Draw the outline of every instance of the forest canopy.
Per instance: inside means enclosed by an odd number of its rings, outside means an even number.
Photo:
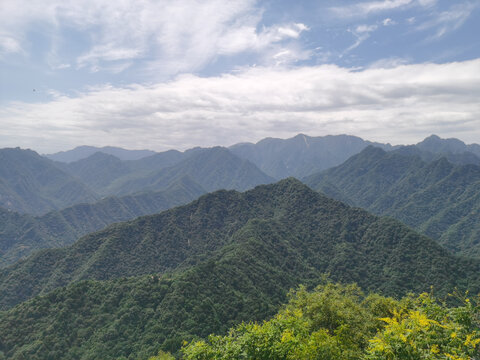
[[[409,295],[399,300],[375,294],[365,295],[357,285],[342,285],[330,283],[320,286],[310,292],[303,287],[291,293],[289,302],[272,318],[262,323],[253,322],[245,323],[233,328],[224,336],[210,335],[207,340],[192,341],[183,347],[183,357],[187,360],[230,359],[311,359],[352,360],[357,359],[380,360],[409,359],[439,359],[466,360],[478,358],[480,339],[480,317],[478,297],[472,298],[457,294],[449,296],[448,302],[457,304],[449,307],[446,302],[435,298],[432,294],[424,293],[417,296]]]

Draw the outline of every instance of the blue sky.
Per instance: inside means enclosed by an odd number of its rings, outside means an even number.
[[[480,0],[456,1],[426,0],[316,1],[260,1],[178,0],[174,1],[46,0],[2,0],[0,6],[0,147],[19,146],[45,153],[68,149],[78,145],[114,145],[128,148],[185,149],[194,146],[228,145],[244,141],[257,141],[264,137],[289,137],[301,132],[314,136],[345,133],[371,140],[394,143],[414,143],[433,133],[446,137],[458,137],[468,143],[480,141]]]

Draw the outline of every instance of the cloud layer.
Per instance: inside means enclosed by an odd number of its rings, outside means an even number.
[[[398,66],[387,68],[351,69],[328,65],[294,68],[249,68],[239,73],[210,77],[183,75],[171,81],[148,86],[136,85],[125,87],[102,86],[71,97],[59,95],[52,101],[41,104],[13,103],[0,110],[2,129],[0,140],[2,146],[15,146],[30,147],[43,152],[51,152],[72,147],[79,144],[116,145],[131,148],[147,148],[159,150],[197,146],[228,145],[242,141],[255,141],[268,136],[288,137],[300,132],[316,135],[347,133],[359,135],[367,139],[397,143],[413,143],[434,132],[442,136],[456,136],[468,142],[478,142],[480,135],[480,59],[470,61],[436,64],[430,63]]]
[[[232,0],[227,2],[220,0],[199,1],[195,0],[157,0],[132,1],[128,0],[86,0],[81,2],[74,0],[5,0],[0,3],[0,56],[15,53],[26,52],[26,48],[31,47],[27,34],[32,31],[38,31],[49,36],[52,68],[58,68],[56,64],[70,62],[77,68],[86,68],[93,72],[104,70],[120,72],[132,65],[134,60],[144,61],[143,67],[161,77],[184,72],[197,71],[219,56],[232,56],[245,51],[255,52],[268,51],[278,53],[287,47],[291,55],[294,49],[288,42],[298,38],[301,33],[309,29],[304,24],[289,22],[258,28],[262,15],[262,9],[258,7],[256,0]],[[61,58],[58,52],[64,43],[75,39],[88,33],[88,44],[84,44],[84,49],[73,58]],[[299,58],[306,56],[300,51]]]

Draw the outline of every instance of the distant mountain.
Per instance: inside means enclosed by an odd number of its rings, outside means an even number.
[[[0,149],[0,207],[23,213],[42,214],[54,209],[60,209],[81,202],[91,202],[97,200],[98,196],[80,181],[55,166],[53,162],[39,155],[34,151],[17,148]]]
[[[189,177],[207,191],[214,191],[220,189],[228,189],[245,190],[261,184],[274,182],[276,180],[268,176],[247,160],[241,159],[225,148],[219,147],[212,148],[196,148],[188,150],[182,153],[174,150],[157,154],[133,161],[123,161],[113,156],[98,152],[87,158],[68,164],[58,164],[61,168],[85,182],[90,187],[103,196],[115,195],[120,196],[139,192],[164,190],[183,177]]]
[[[58,153],[49,154],[43,155],[51,160],[68,163],[86,158],[92,155],[97,152],[103,152],[101,153],[112,155],[122,160],[137,160],[155,154],[155,152],[150,150],[128,150],[121,148],[108,146],[104,147],[84,146],[80,146],[71,150],[58,152]]]
[[[428,151],[432,153],[447,153],[460,154],[466,152],[472,153],[477,156],[480,156],[480,145],[476,144],[467,145],[463,142],[455,138],[443,139],[435,135],[431,135],[416,145],[420,150]]]
[[[102,152],[97,152],[86,158],[73,162],[67,164],[57,163],[58,166],[80,179],[91,188],[100,193],[102,189],[115,180],[132,172],[132,169],[123,161],[116,157]]]
[[[420,157],[423,161],[427,162],[431,162],[437,160],[441,158],[446,158],[450,162],[454,164],[463,165],[472,164],[480,166],[480,157],[468,151],[455,153],[451,152],[432,152],[422,149],[416,145],[411,145],[407,146],[400,146],[395,149],[395,153],[404,155],[409,156],[416,156]]]
[[[126,178],[119,178],[109,186],[106,192],[117,195],[131,194],[140,191],[158,191],[166,188],[179,179],[186,176],[190,177],[204,189],[209,192],[221,189],[233,189],[242,191],[253,187],[260,184],[270,183],[276,180],[268,176],[247,160],[242,159],[235,155],[226,148],[218,147],[213,148],[199,149],[185,154],[184,159],[169,167],[162,168],[157,171],[153,171],[147,174],[138,172]]]
[[[480,215],[480,166],[471,164],[463,165],[452,164],[444,157],[427,163],[415,153],[401,149],[388,153],[378,148],[369,147],[339,166],[309,177],[304,180],[309,186],[330,196],[379,214],[392,216],[413,227],[419,231],[437,240],[449,249],[462,255],[480,257],[480,224],[478,220]]]
[[[85,237],[66,249],[46,250],[0,272],[0,298],[4,308],[37,294],[43,294],[8,311],[0,312],[0,350],[8,358],[69,359],[87,358],[91,359],[146,358],[158,351],[158,346],[175,351],[181,346],[182,340],[215,332],[220,333],[243,320],[260,320],[272,315],[285,299],[287,291],[301,283],[312,285],[320,282],[322,273],[329,272],[333,280],[347,282],[356,281],[366,290],[374,289],[390,295],[399,295],[409,290],[425,291],[433,284],[436,292],[444,293],[456,287],[478,291],[480,283],[480,261],[455,258],[430,239],[417,233],[394,219],[376,217],[360,209],[354,209],[316,193],[296,180],[288,179],[275,184],[260,186],[248,192],[222,191],[206,195],[188,205],[113,226]],[[117,280],[75,282],[84,279],[113,279]],[[63,284],[69,285],[51,292],[47,291]]]
[[[97,152],[86,158],[66,164],[58,162],[55,164],[72,175],[77,177],[98,193],[104,195],[110,195],[113,193],[108,189],[112,183],[117,182],[127,181],[132,178],[141,178],[173,165],[188,157],[188,155],[174,150],[159,153],[136,160],[125,161],[114,156],[106,154],[102,152]],[[144,189],[135,189],[141,191]]]
[[[120,197],[108,197],[95,203],[87,204],[80,204],[58,211],[53,211],[37,218],[30,215],[21,215],[15,212],[0,209],[0,268],[9,265],[39,249],[63,247],[71,244],[80,237],[88,233],[99,230],[113,223],[129,220],[142,215],[153,214],[175,206],[190,202],[206,192],[190,179],[186,177],[181,179],[166,190],[159,192],[150,192]]]
[[[277,179],[281,179],[291,176],[301,178],[317,172],[340,164],[351,156],[359,152],[369,145],[374,145],[382,148],[386,150],[390,150],[394,148],[389,144],[372,143],[355,136],[341,135],[318,137],[312,137],[300,134],[292,138],[286,139],[266,138],[255,144],[249,143],[243,143],[234,145],[229,148],[233,153],[242,158],[247,159],[256,165],[267,174]]]

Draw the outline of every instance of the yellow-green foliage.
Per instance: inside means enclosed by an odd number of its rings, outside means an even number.
[[[473,300],[463,299],[462,306],[451,308],[438,302],[430,294],[423,294],[418,297],[411,296],[398,301],[375,294],[365,296],[356,285],[344,286],[330,283],[316,288],[312,293],[302,287],[291,295],[289,303],[273,318],[260,324],[256,323],[244,323],[231,330],[226,336],[211,335],[207,341],[202,340],[190,342],[183,349],[184,359],[191,360],[224,359],[289,360],[299,359],[346,360],[363,359],[367,360],[422,359],[469,360],[479,357],[480,332],[479,327],[479,308]]]
[[[175,359],[171,354],[161,351],[157,354],[157,356],[150,357],[149,360],[173,360]]]
[[[381,318],[386,324],[384,329],[371,339],[366,358],[374,360],[407,359],[436,359],[467,360],[480,356],[478,346],[480,342],[479,319],[478,305],[473,305],[469,298],[462,299],[464,305],[454,308],[449,308],[436,302],[433,297],[423,293],[416,300],[413,309],[405,309],[401,312],[395,312],[392,317]]]

